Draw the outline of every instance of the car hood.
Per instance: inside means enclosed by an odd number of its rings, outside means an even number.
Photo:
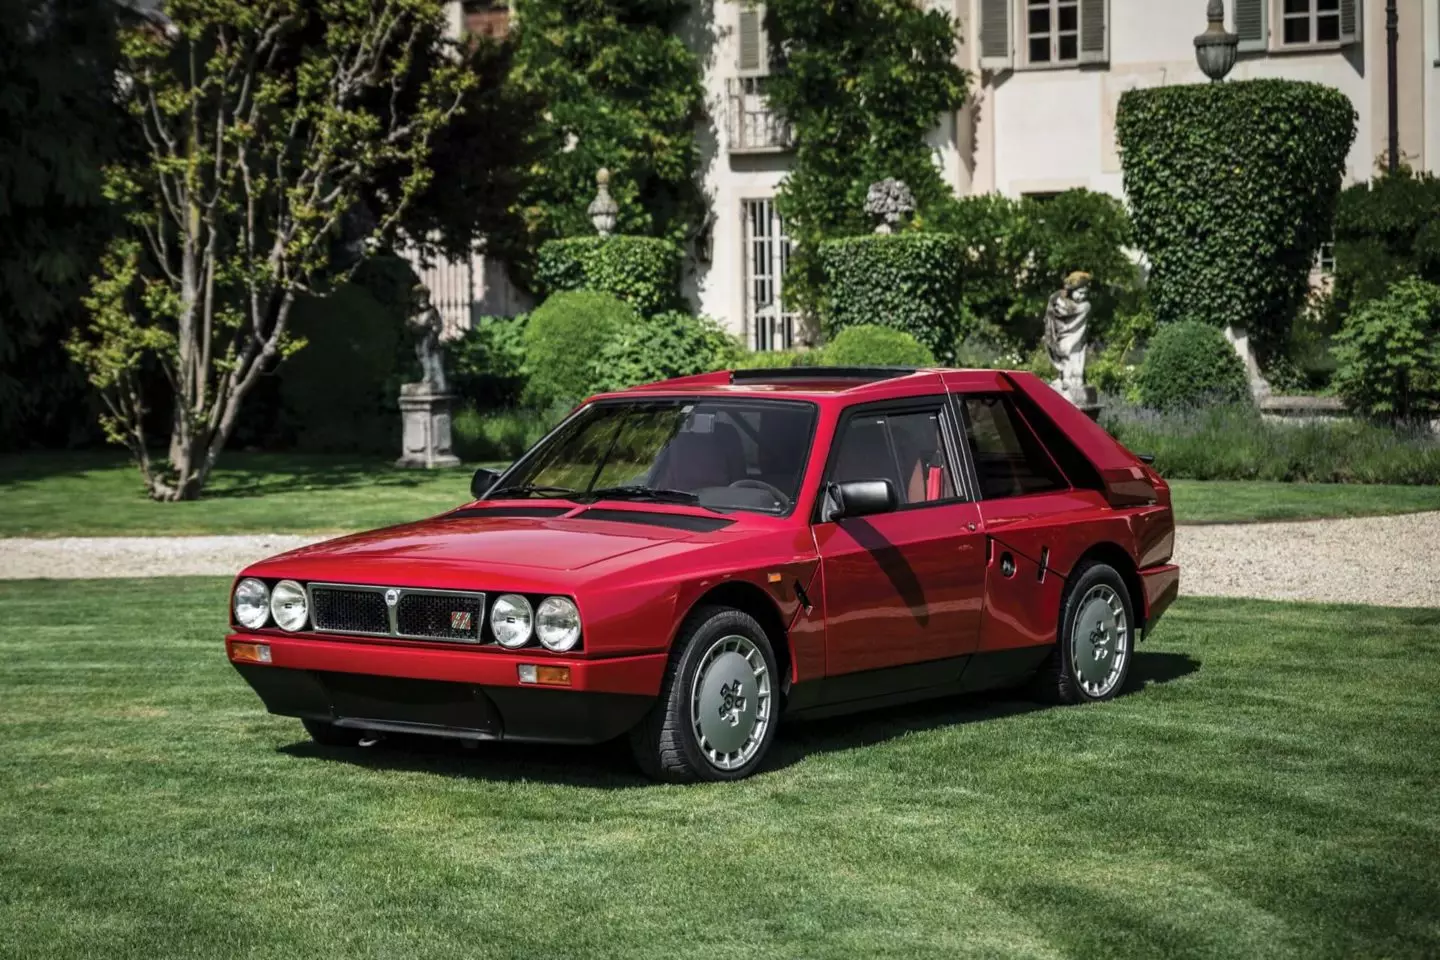
[[[614,520],[622,511],[604,510],[605,519],[588,519],[583,512],[551,517],[475,516],[464,510],[418,522],[351,535],[303,547],[259,563],[247,572],[257,575],[408,585],[408,581],[438,585],[447,570],[460,576],[481,569],[558,573],[574,571],[675,541],[706,537],[708,531],[691,529],[703,519],[690,514],[647,511],[623,511],[630,516]]]

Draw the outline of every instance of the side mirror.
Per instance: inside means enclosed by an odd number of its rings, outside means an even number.
[[[471,491],[473,499],[481,499],[493,487],[500,476],[498,472],[485,468],[479,468],[474,473],[471,483]]]
[[[824,516],[829,521],[867,516],[894,511],[900,505],[895,485],[888,479],[861,480],[829,485],[826,490]]]

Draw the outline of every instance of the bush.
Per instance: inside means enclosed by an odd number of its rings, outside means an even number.
[[[627,303],[644,316],[650,316],[679,307],[681,303],[680,287],[682,251],[676,244],[664,239],[635,236],[615,236],[604,238],[598,236],[548,241],[540,246],[536,278],[537,287],[544,296],[563,291],[584,289],[608,293]]]
[[[1161,324],[1193,319],[1217,327],[1246,327],[1266,355],[1279,348],[1308,292],[1308,279],[1316,249],[1330,237],[1345,161],[1356,131],[1356,113],[1341,91],[1315,84],[1280,79],[1134,89],[1122,95],[1117,116],[1117,135],[1137,243],[1151,260],[1150,295]]]
[[[1146,304],[1136,311],[1121,311],[1106,330],[1103,345],[1091,347],[1085,372],[1086,380],[1102,394],[1134,399],[1136,376],[1139,370],[1137,355],[1142,347],[1154,334],[1156,328],[1154,316]]]
[[[890,327],[910,334],[937,356],[948,360],[961,329],[961,292],[959,264],[965,249],[959,238],[947,234],[913,232],[893,235],[873,235],[824,241],[818,251],[828,288],[827,306],[822,319],[825,334],[832,340],[848,327],[866,324]]]
[[[834,366],[889,366],[914,367],[935,366],[935,359],[932,351],[908,333],[875,324],[863,324],[842,330],[824,349],[824,364]]]
[[[1440,179],[1428,174],[1415,175],[1407,170],[1397,175],[1381,177],[1349,187],[1340,196],[1335,219],[1335,293],[1337,310],[1343,315],[1362,304],[1385,296],[1391,284],[1413,275],[1432,283],[1440,283]]]
[[[560,406],[543,411],[527,409],[503,409],[483,410],[468,406],[455,415],[452,425],[452,442],[454,453],[466,462],[511,463],[547,434],[568,412],[568,407]]]
[[[639,317],[631,307],[610,294],[591,291],[569,291],[552,295],[532,313],[524,333],[526,368],[530,377],[524,391],[527,405],[537,408],[579,401],[589,394],[595,378],[596,361],[608,342],[623,330],[639,322]]]
[[[747,351],[737,358],[735,369],[778,369],[813,366],[822,366],[826,363],[824,350],[792,351]]]
[[[1136,379],[1138,399],[1145,406],[1160,410],[1172,410],[1208,404],[1239,403],[1249,399],[1248,378],[1242,361],[1220,330],[1196,320],[1161,326],[1151,341]]]
[[[524,338],[528,315],[514,317],[485,317],[476,319],[471,328],[460,337],[444,344],[446,368],[454,394],[481,409],[511,408],[520,402],[526,382]]]
[[[1393,285],[1383,299],[1370,301],[1351,314],[1336,337],[1335,358],[1338,363],[1332,385],[1351,410],[1375,418],[1401,422],[1430,419],[1440,415],[1440,286],[1412,278]]]
[[[1166,413],[1113,404],[1102,413],[1102,425],[1130,449],[1156,454],[1155,468],[1169,479],[1224,480],[1261,480],[1291,482],[1423,484],[1440,483],[1440,442],[1425,433],[1356,421],[1314,421],[1300,424],[1264,421],[1252,406],[1216,407]]]
[[[743,353],[740,345],[713,320],[676,311],[649,318],[639,318],[621,329],[600,351],[590,392],[617,390],[639,384],[733,367]]]

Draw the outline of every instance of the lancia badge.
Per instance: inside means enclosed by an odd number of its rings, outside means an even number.
[[[387,606],[392,607],[397,605],[400,594],[398,589],[391,588],[385,591],[384,598]]]

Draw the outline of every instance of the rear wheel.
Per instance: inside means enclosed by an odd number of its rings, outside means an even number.
[[[742,779],[758,768],[774,739],[779,701],[776,659],[767,635],[755,619],[734,608],[708,607],[694,612],[676,640],[656,705],[631,735],[631,746],[639,766],[650,777],[675,782]]]
[[[1073,576],[1062,603],[1056,648],[1037,678],[1038,693],[1049,701],[1073,704],[1111,699],[1123,688],[1130,666],[1134,646],[1135,620],[1128,588],[1118,571],[1105,563],[1090,563],[1077,570]]]
[[[354,746],[358,744],[361,736],[359,732],[340,727],[331,722],[307,718],[302,718],[302,724],[313,741],[324,746]]]

